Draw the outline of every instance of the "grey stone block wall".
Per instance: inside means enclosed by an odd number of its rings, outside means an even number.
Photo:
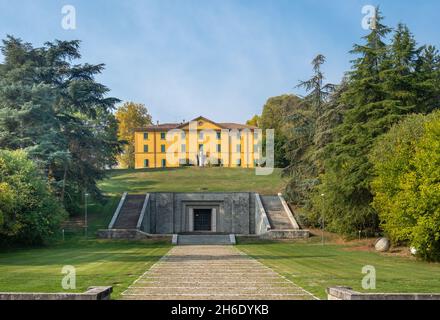
[[[420,300],[425,300],[440,301],[440,294],[436,293],[371,293],[361,293],[353,290],[349,287],[331,287],[327,288],[328,300],[360,300],[364,301],[369,300],[399,300],[403,301]]]
[[[144,232],[155,234],[172,234],[189,232],[189,208],[198,208],[211,207],[216,209],[216,232],[225,233],[241,234],[246,235],[255,233],[255,217],[253,213],[255,212],[255,194],[246,192],[238,192],[236,193],[154,193],[150,194],[150,199],[142,226]]]

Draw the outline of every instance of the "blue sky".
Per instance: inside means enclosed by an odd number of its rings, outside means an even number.
[[[244,122],[254,114],[259,113],[268,97],[289,93],[299,92],[294,87],[300,79],[305,79],[311,74],[310,61],[318,52],[326,55],[328,61],[324,69],[330,82],[337,83],[350,66],[349,50],[366,32],[361,26],[363,5],[381,5],[387,25],[394,26],[399,22],[407,23],[420,44],[430,43],[440,47],[438,20],[440,13],[440,0],[413,1],[405,0],[360,1],[356,0],[276,0],[272,1],[248,0],[158,0],[152,1],[130,0],[65,0],[0,0],[0,38],[11,34],[37,46],[52,39],[81,39],[83,60],[92,63],[106,63],[106,70],[98,79],[110,88],[114,97],[146,104],[154,119],[166,122],[188,120],[200,115],[222,122]],[[64,30],[61,26],[61,7],[67,4],[75,5],[77,17],[77,30]]]

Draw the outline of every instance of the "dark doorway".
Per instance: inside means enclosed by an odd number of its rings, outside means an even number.
[[[211,221],[212,209],[194,209],[194,231],[211,231]]]

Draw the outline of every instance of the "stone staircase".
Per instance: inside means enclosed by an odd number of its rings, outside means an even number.
[[[277,196],[261,196],[262,203],[265,209],[271,226],[273,230],[290,230],[295,229],[287,214],[285,210],[279,197]]]
[[[208,235],[197,235],[185,234],[177,235],[177,245],[231,245],[235,244],[235,236],[232,240],[230,235],[216,234]]]
[[[314,300],[316,297],[256,260],[248,256],[233,246],[177,246],[172,249],[122,293],[122,298],[128,300]]]
[[[137,223],[144,203],[145,195],[127,195],[127,196],[119,214],[113,227],[113,229],[136,229]]]

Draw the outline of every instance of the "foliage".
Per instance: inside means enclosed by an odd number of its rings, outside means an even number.
[[[58,201],[50,192],[45,181],[42,180],[34,163],[28,159],[27,154],[23,151],[12,151],[0,150],[0,244],[15,244],[19,243],[28,244],[38,244],[51,237],[65,217],[65,211]]]
[[[286,192],[290,200],[294,203],[298,205],[308,206],[309,198],[311,192],[318,182],[318,174],[320,170],[317,155],[318,149],[320,149],[322,144],[321,139],[315,139],[318,134],[323,137],[327,128],[328,119],[334,119],[330,115],[333,111],[334,104],[329,103],[330,98],[336,87],[331,84],[323,84],[325,78],[321,68],[325,61],[325,57],[320,54],[313,59],[312,63],[314,74],[308,81],[301,81],[297,87],[301,88],[305,88],[308,94],[303,100],[300,106],[291,113],[287,119],[287,140],[284,148],[286,152],[286,157],[289,161],[290,165],[284,171],[290,178],[289,182],[286,188]]]
[[[259,126],[264,132],[268,129],[274,129],[275,133],[274,149],[275,157],[275,167],[280,168],[285,168],[289,163],[285,153],[284,146],[287,140],[286,131],[286,120],[301,104],[301,99],[294,95],[283,95],[281,96],[269,98],[263,108],[262,114],[259,120]],[[265,147],[265,138],[263,144]]]
[[[418,115],[409,117],[404,121],[394,127],[376,143],[371,156],[376,176],[373,181],[372,185],[375,196],[372,206],[378,211],[382,227],[394,242],[409,243],[416,248],[420,256],[428,260],[440,260],[440,122],[440,111],[427,116]]]
[[[109,90],[103,85],[93,79],[104,70],[104,65],[73,64],[73,61],[80,58],[79,41],[58,41],[46,43],[43,47],[38,48],[8,35],[1,48],[5,63],[0,64],[0,144],[3,148],[12,150],[23,149],[28,151],[30,157],[35,160],[50,185],[51,190],[72,212],[86,190],[93,195],[99,197],[100,193],[95,182],[104,177],[105,169],[116,164],[115,156],[120,152],[120,145],[117,139],[117,123],[112,111],[118,99],[105,97]]]
[[[246,124],[252,126],[256,127],[260,127],[261,117],[258,115],[254,115],[251,119],[246,122]]]
[[[343,122],[333,130],[333,141],[326,147],[323,154],[324,164],[324,172],[312,202],[314,210],[325,216],[331,230],[353,235],[360,230],[373,234],[379,230],[379,223],[376,210],[371,206],[373,196],[370,185],[373,178],[373,164],[369,159],[369,154],[376,139],[385,133],[396,123],[411,113],[427,113],[437,108],[439,103],[431,98],[438,95],[438,88],[429,84],[438,83],[439,77],[438,57],[430,57],[435,51],[417,47],[416,41],[406,26],[399,24],[394,33],[390,45],[385,44],[385,38],[392,30],[382,24],[383,17],[378,11],[376,26],[365,38],[364,45],[355,45],[352,53],[358,56],[353,62],[352,70],[348,73],[345,92],[338,98],[338,103],[344,105]],[[419,79],[425,79],[422,86]]]
[[[127,102],[118,108],[115,114],[116,118],[119,122],[118,127],[118,138],[126,143],[122,154],[118,156],[118,160],[120,167],[133,169],[135,166],[135,153],[134,129],[143,127],[152,124],[152,118],[147,109],[143,104],[138,104],[131,102]]]

